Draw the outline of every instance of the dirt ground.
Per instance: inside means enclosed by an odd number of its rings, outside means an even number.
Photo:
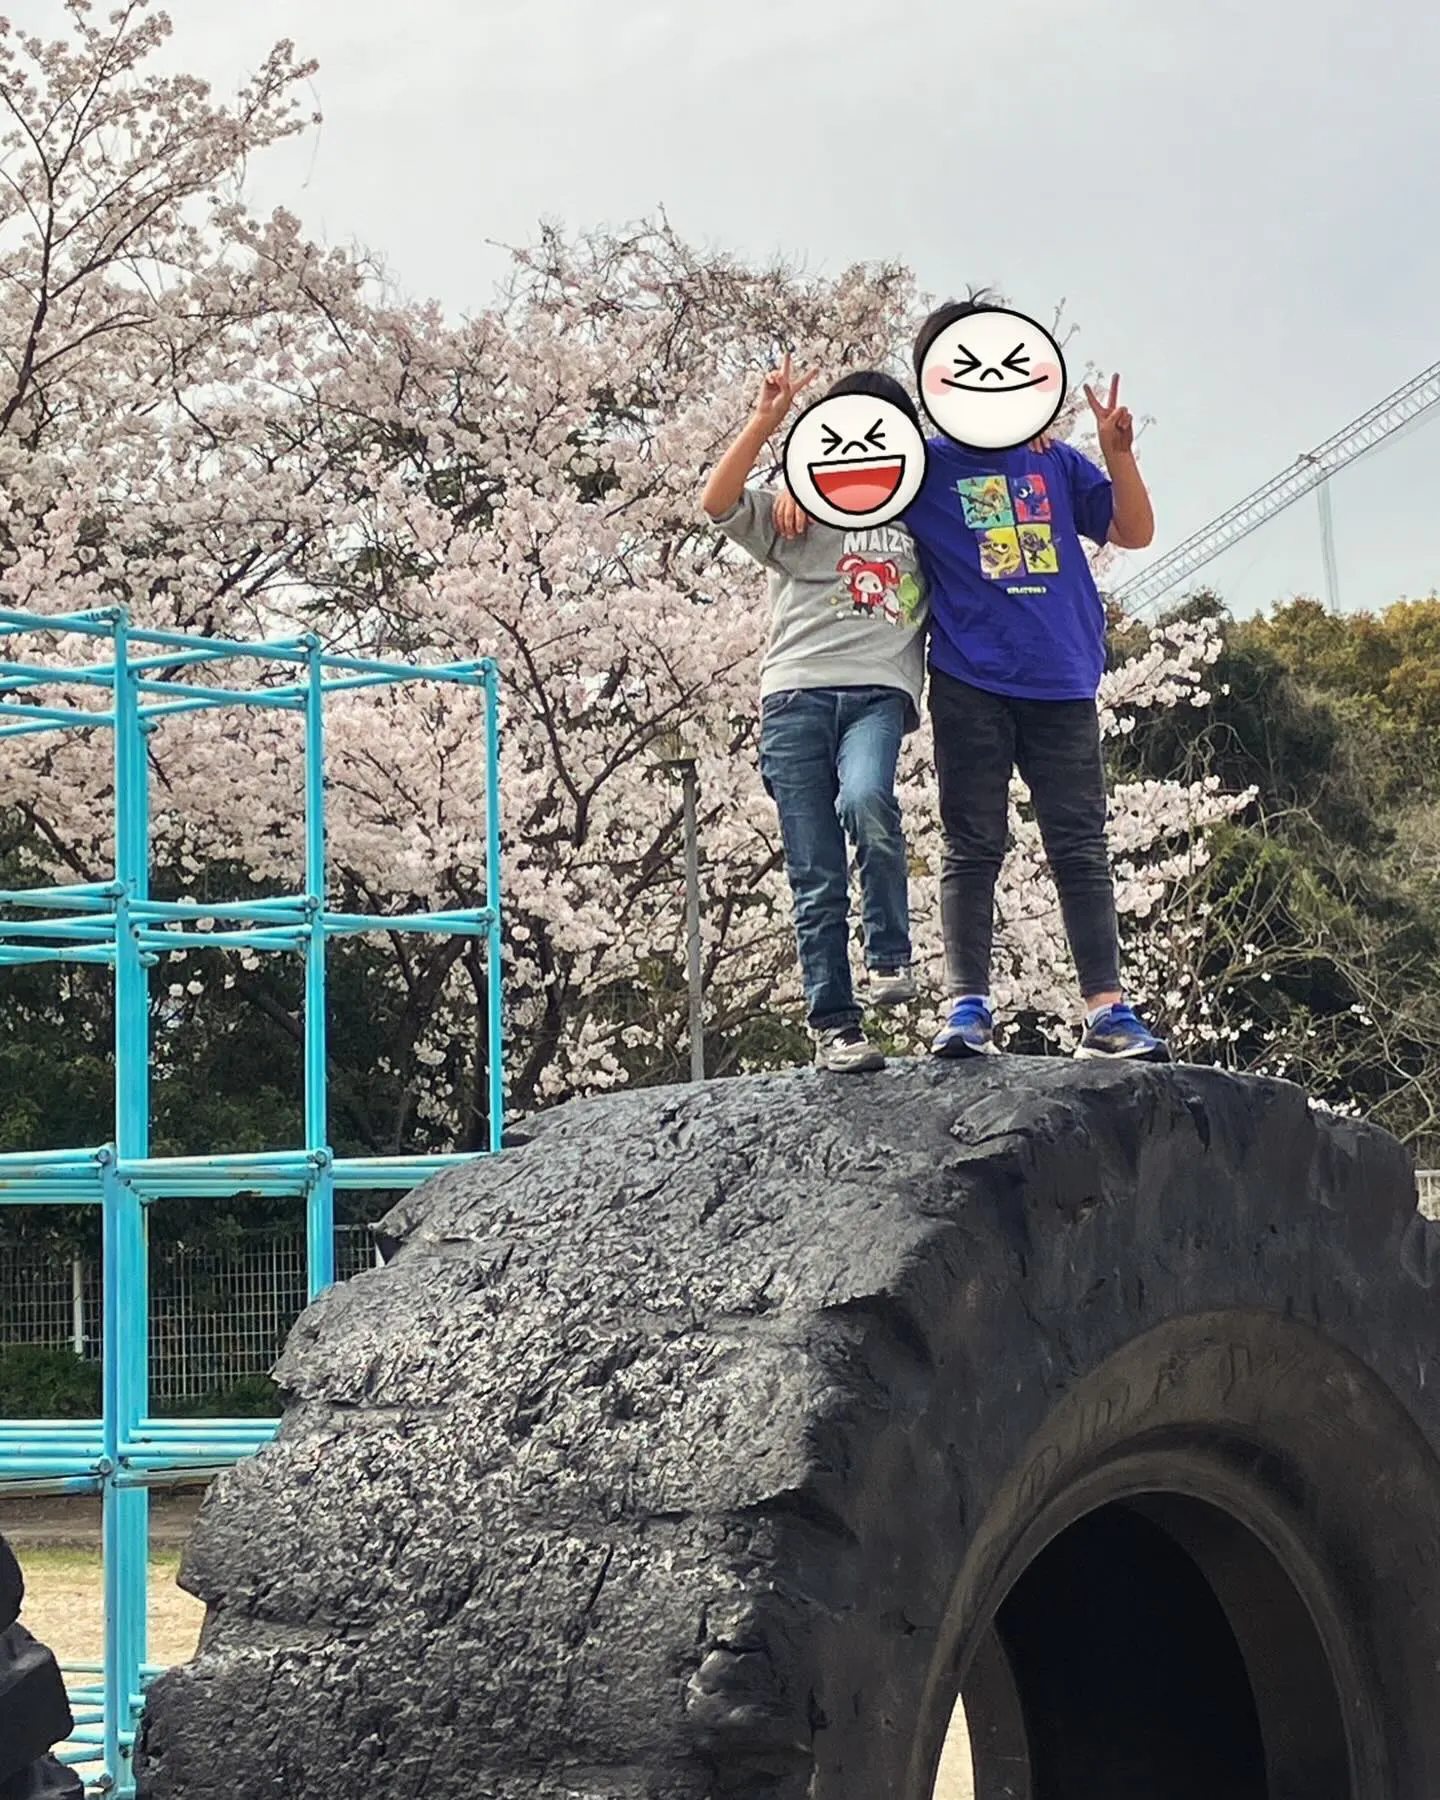
[[[103,1652],[103,1592],[98,1503],[86,1500],[0,1503],[0,1531],[10,1539],[21,1560],[27,1586],[21,1621],[64,1663],[99,1662]],[[153,1663],[167,1665],[188,1660],[195,1651],[205,1607],[175,1584],[181,1549],[198,1507],[199,1495],[152,1499],[152,1552],[149,1564],[149,1658]],[[968,1742],[959,1709],[943,1757],[933,1800],[974,1800]]]
[[[8,1496],[0,1504],[0,1529],[20,1558],[26,1589],[21,1620],[63,1663],[100,1661],[103,1653],[103,1587],[99,1499],[90,1497],[23,1500]],[[176,1585],[180,1551],[190,1532],[203,1495],[197,1491],[152,1495],[149,1574],[149,1658],[163,1665],[187,1660],[194,1652],[205,1608]]]
[[[103,1593],[101,1561],[98,1546],[89,1551],[73,1548],[43,1549],[27,1548],[22,1552],[26,1591],[21,1621],[62,1663],[99,1662],[103,1653]],[[151,1555],[149,1566],[149,1655],[152,1662],[166,1665],[188,1660],[195,1651],[205,1607],[177,1586],[178,1550],[162,1550]]]

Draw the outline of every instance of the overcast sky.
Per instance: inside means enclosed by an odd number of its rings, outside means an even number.
[[[1141,447],[1159,521],[1154,549],[1126,561],[1137,570],[1440,358],[1440,8],[1419,0],[873,0],[262,0],[171,0],[174,58],[226,90],[282,35],[321,63],[314,84],[324,129],[256,165],[254,198],[293,207],[317,236],[380,250],[404,289],[470,311],[489,300],[504,264],[486,240],[525,241],[543,216],[577,228],[627,222],[663,206],[686,238],[760,257],[779,251],[829,273],[859,259],[902,258],[929,292],[991,282],[1043,319],[1063,296],[1078,334],[1067,354],[1121,372],[1123,397],[1153,419]],[[1342,604],[1373,607],[1440,588],[1440,406],[1428,420],[1332,483]],[[1323,584],[1313,495],[1217,560],[1206,574],[1239,613]],[[16,24],[40,23],[50,0],[11,0]]]

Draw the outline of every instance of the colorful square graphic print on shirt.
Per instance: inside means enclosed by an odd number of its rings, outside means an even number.
[[[1054,442],[1048,450],[971,451],[937,437],[928,441],[927,480],[903,518],[917,545],[931,604],[930,663],[942,673],[988,691],[1029,699],[1093,699],[1105,666],[1105,614],[1080,538],[1104,544],[1114,509],[1109,476],[1068,444]]]

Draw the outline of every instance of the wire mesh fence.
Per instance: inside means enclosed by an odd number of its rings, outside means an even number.
[[[151,1405],[159,1411],[200,1402],[268,1373],[306,1302],[306,1249],[303,1229],[289,1235],[255,1234],[224,1250],[165,1245],[151,1253],[150,1376]],[[7,1246],[0,1261],[0,1349],[25,1344],[62,1351],[99,1362],[103,1300],[99,1259],[67,1258],[29,1246]],[[336,1227],[336,1277],[345,1281],[380,1260],[372,1230],[361,1224]]]
[[[30,1245],[6,1245],[0,1255],[0,1348],[21,1343],[55,1349],[70,1348],[76,1356],[99,1359],[101,1288],[99,1261],[63,1258]]]

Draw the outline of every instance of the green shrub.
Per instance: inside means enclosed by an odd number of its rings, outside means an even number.
[[[102,1378],[99,1364],[77,1357],[72,1351],[33,1344],[0,1347],[0,1417],[12,1419],[43,1418],[98,1418],[102,1405]]]
[[[246,1376],[226,1387],[212,1390],[200,1399],[177,1402],[166,1406],[164,1412],[175,1416],[205,1418],[224,1418],[277,1417],[284,1411],[278,1387],[265,1375]]]

